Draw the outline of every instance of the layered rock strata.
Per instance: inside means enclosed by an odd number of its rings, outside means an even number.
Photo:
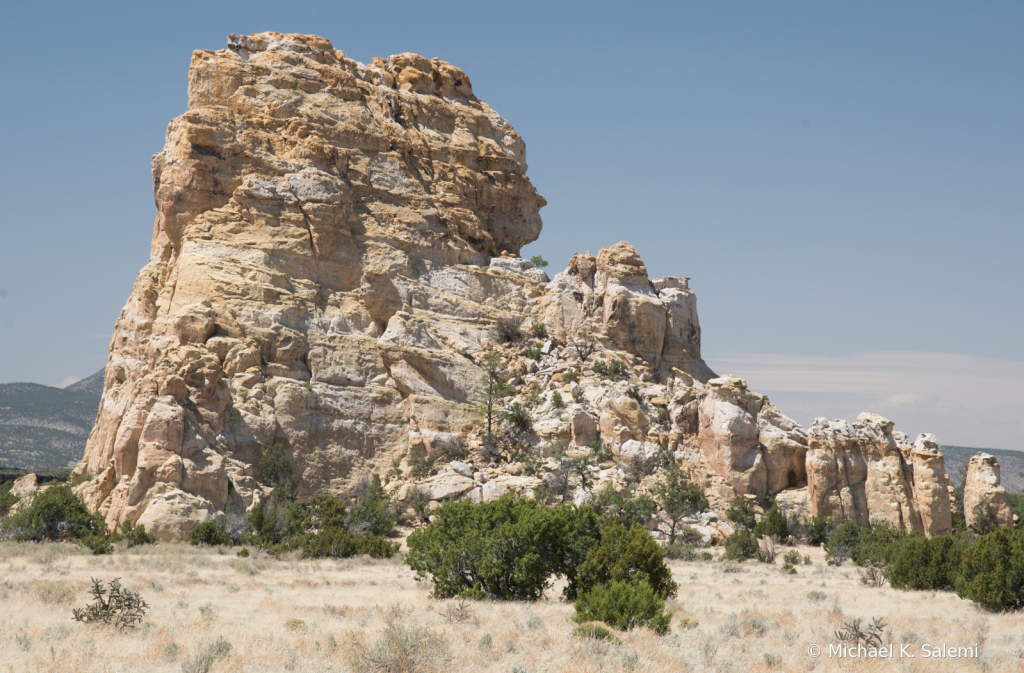
[[[525,145],[513,128],[474,94],[468,75],[444,61],[404,53],[363,66],[316,36],[268,34],[230,37],[228,50],[194,52],[189,73],[188,111],[170,123],[165,148],[152,159],[157,212],[150,258],[115,326],[98,420],[74,477],[88,503],[105,513],[111,526],[122,520],[141,521],[161,539],[179,539],[191,526],[220,512],[239,517],[263,491],[255,465],[260,445],[283,444],[298,465],[301,495],[346,488],[355,478],[383,468],[411,443],[457,441],[467,425],[478,378],[475,359],[494,319],[520,313],[541,294],[548,277],[520,259],[502,259],[539,236],[543,201],[526,176]]]
[[[820,421],[806,431],[736,377],[717,377],[702,360],[696,298],[685,276],[651,279],[636,249],[624,242],[573,258],[553,280],[517,253],[540,234],[543,200],[526,177],[525,144],[511,126],[475,96],[467,74],[443,61],[406,53],[360,65],[319,37],[264,33],[230,37],[228,50],[195,52],[189,73],[189,110],[170,124],[164,149],[152,159],[157,212],[151,254],[115,326],[97,421],[73,478],[79,494],[114,526],[122,521],[141,522],[162,541],[179,540],[201,522],[226,514],[229,529],[238,530],[249,507],[270,492],[257,465],[266,446],[280,445],[295,464],[300,499],[319,493],[342,494],[375,472],[398,501],[493,500],[508,492],[534,496],[542,487],[565,501],[585,502],[601,487],[634,494],[652,490],[667,456],[703,485],[714,509],[722,513],[736,496],[759,499],[771,492],[787,510],[829,514],[865,524],[878,518],[932,535],[949,529],[949,506],[941,453],[930,435],[911,445],[881,417],[863,416],[855,423]],[[497,350],[514,391],[509,400],[530,412],[529,457],[486,450],[474,408],[479,399],[482,354]],[[712,513],[689,522],[708,540],[721,541],[732,529]],[[606,450],[584,479],[566,468],[567,459],[592,453],[599,444]],[[500,344],[498,323],[520,326],[526,337]],[[428,454],[435,464],[427,474],[412,469],[411,457]],[[535,322],[545,324],[549,335],[526,333]]]

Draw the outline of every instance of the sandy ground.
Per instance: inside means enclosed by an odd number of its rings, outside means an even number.
[[[559,600],[557,584],[540,603],[474,603],[461,613],[450,610],[451,601],[436,601],[400,560],[276,560],[264,557],[237,558],[234,550],[199,549],[183,545],[158,545],[102,557],[86,555],[72,546],[0,543],[0,671],[349,671],[497,671],[519,673],[550,671],[961,671],[1024,671],[1024,614],[990,614],[951,594],[898,591],[861,585],[856,566],[826,567],[818,549],[797,548],[813,560],[794,575],[781,574],[778,567],[755,563],[669,562],[681,589],[670,605],[675,611],[670,634],[661,638],[643,629],[619,634],[619,644],[573,637],[572,606]],[[139,591],[151,607],[143,626],[126,633],[73,621],[71,608],[86,605],[91,577],[107,580],[119,577],[125,587]],[[827,655],[843,620],[884,618],[887,640],[895,643],[892,659],[853,659]],[[924,645],[979,647],[977,660],[924,658]],[[385,637],[405,654],[405,666],[389,660],[380,647]],[[230,654],[200,660],[219,637],[230,643]],[[817,643],[823,650],[818,658],[809,657],[808,648]]]

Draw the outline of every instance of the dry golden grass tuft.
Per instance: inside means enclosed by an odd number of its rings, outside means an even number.
[[[949,593],[907,592],[863,586],[855,566],[826,567],[819,549],[799,548],[813,559],[813,566],[800,565],[796,575],[781,574],[778,567],[754,563],[670,562],[681,591],[669,604],[675,612],[670,634],[662,638],[644,630],[616,634],[618,641],[575,638],[572,606],[556,599],[561,587],[550,589],[547,599],[534,604],[437,601],[400,561],[272,559],[260,554],[239,560],[232,550],[199,549],[180,544],[137,548],[106,557],[85,556],[71,546],[1,543],[3,578],[0,582],[0,648],[3,671],[355,671],[493,671],[497,672],[726,671],[1019,671],[1024,670],[1024,614],[989,614]],[[151,608],[142,627],[127,633],[73,622],[70,608],[85,605],[91,576],[107,581],[120,576],[123,586],[140,592]],[[826,655],[842,622],[857,618],[883,618],[888,625],[885,640],[909,645],[915,659],[843,661]],[[980,660],[924,659],[920,648],[924,643],[979,647]],[[811,644],[823,645],[826,654],[815,660],[806,653]]]

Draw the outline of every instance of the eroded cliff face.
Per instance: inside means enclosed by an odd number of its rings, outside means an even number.
[[[922,532],[929,536],[951,533],[951,513],[943,459],[933,435],[920,435],[913,445],[903,433],[893,433],[893,422],[878,415],[866,413],[860,415],[854,423],[818,418],[808,431],[808,451],[806,461],[809,499],[812,513],[850,520],[863,527],[879,520],[904,530]]]
[[[525,144],[511,126],[474,95],[467,75],[449,63],[408,53],[357,64],[320,37],[266,33],[229,39],[228,50],[195,52],[189,74],[189,110],[170,124],[164,149],[152,159],[157,211],[151,253],[114,328],[99,415],[74,478],[79,494],[113,526],[125,520],[143,523],[163,541],[180,540],[199,523],[226,513],[229,530],[238,530],[249,507],[269,493],[257,466],[262,447],[278,443],[295,463],[299,497],[349,491],[358,480],[377,472],[394,498],[494,500],[509,490],[529,497],[541,486],[581,503],[605,485],[630,494],[650,491],[667,456],[703,485],[714,508],[722,512],[735,497],[773,494],[787,510],[849,518],[864,525],[878,517],[930,535],[949,529],[949,496],[940,453],[930,435],[911,445],[883,418],[863,415],[855,424],[820,421],[806,431],[736,377],[719,377],[703,362],[696,299],[686,277],[650,278],[637,250],[625,242],[575,257],[552,281],[517,252],[540,234],[543,200],[526,177]],[[485,450],[474,409],[480,394],[480,356],[493,349],[500,354],[514,390],[510,399],[529,411],[531,459]],[[563,457],[590,453],[598,439],[613,458],[595,466],[590,490],[566,473]],[[546,324],[549,336],[498,344],[497,321]],[[729,526],[710,514],[692,522],[710,542],[731,533]],[[446,457],[426,475],[412,476],[411,456]],[[602,373],[599,362],[623,367],[615,377]]]
[[[526,176],[525,143],[506,121],[475,96],[466,73],[445,62],[406,53],[360,65],[317,36],[266,34],[230,37],[228,50],[194,52],[189,73],[189,110],[170,124],[164,149],[152,159],[157,212],[150,258],[115,326],[99,417],[76,475],[83,495],[113,523],[123,520],[142,521],[162,539],[173,539],[219,511],[240,517],[262,491],[253,467],[260,444],[282,443],[293,454],[301,474],[301,494],[346,487],[353,478],[387,465],[413,435],[427,443],[457,436],[471,420],[466,402],[473,397],[479,375],[473,360],[493,319],[521,311],[540,294],[548,277],[520,260],[489,266],[491,254],[513,254],[540,234],[543,201]]]

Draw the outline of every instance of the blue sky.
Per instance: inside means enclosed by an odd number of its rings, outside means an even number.
[[[161,148],[168,121],[185,111],[188,60],[193,49],[223,49],[227,34],[270,30],[321,34],[358,61],[409,50],[450,61],[470,74],[476,93],[512,123],[526,139],[530,178],[548,200],[541,239],[524,252],[544,255],[558,271],[572,254],[629,239],[654,275],[688,275],[698,296],[706,359],[717,369],[743,376],[805,424],[812,418],[886,409],[906,432],[935,431],[944,443],[1024,449],[1024,399],[1017,384],[1024,327],[1024,57],[1024,5],[1018,2],[700,3],[332,3],[329,2],[6,3],[0,11],[3,24],[0,118],[0,380],[53,384],[103,367],[112,326],[147,255],[154,213],[148,160]],[[830,363],[826,379],[805,376],[809,359]],[[977,403],[1002,424],[966,409]],[[976,391],[968,404],[957,404],[968,389]]]

